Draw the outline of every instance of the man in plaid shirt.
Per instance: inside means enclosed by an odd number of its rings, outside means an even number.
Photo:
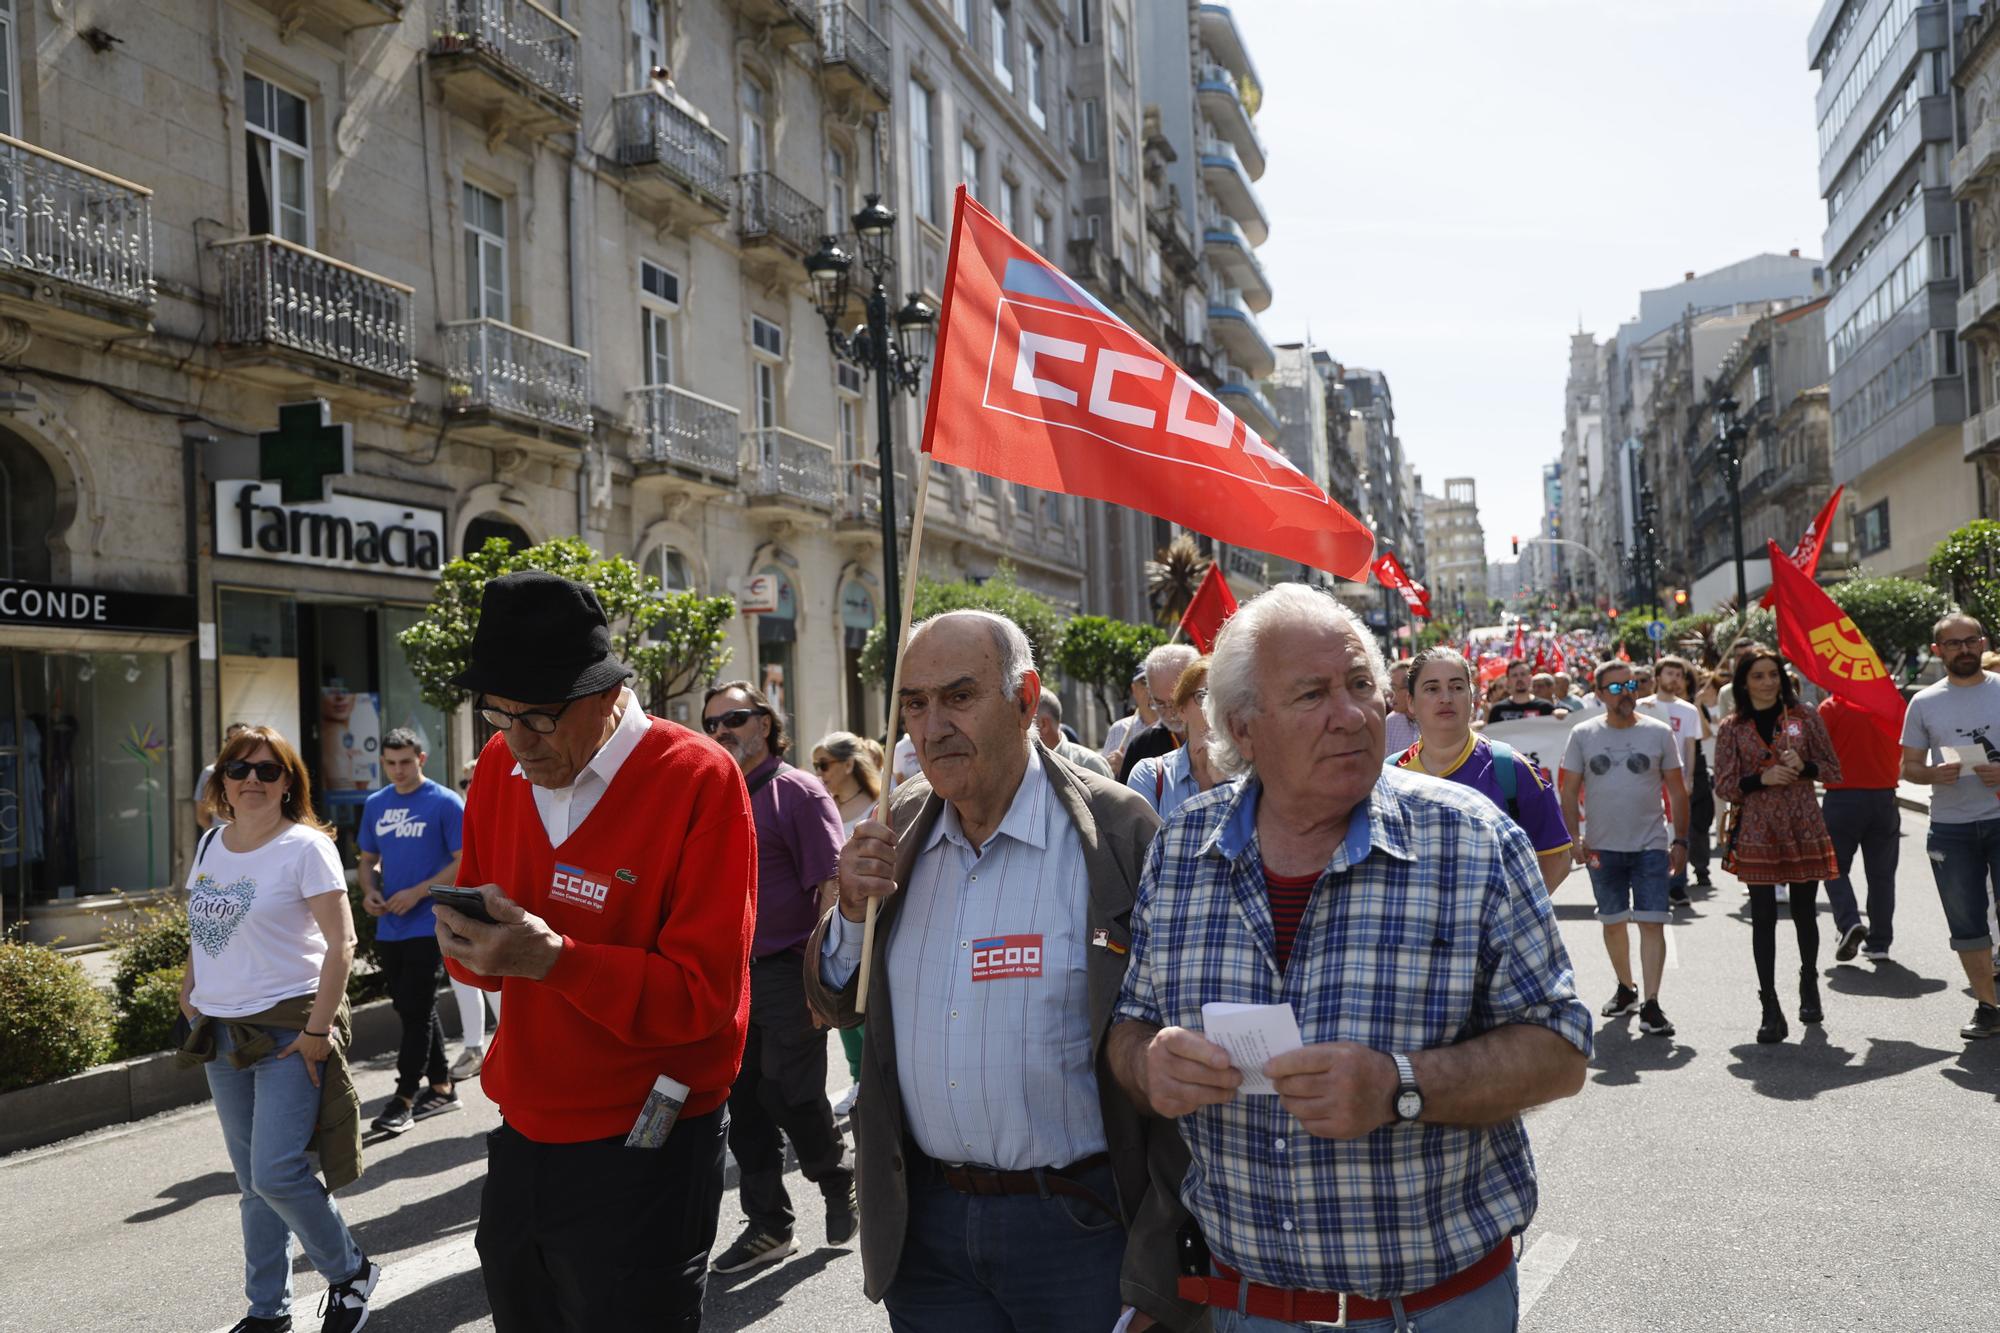
[[[1345,1320],[1349,1327],[1407,1333],[1421,1311],[1423,1333],[1514,1328],[1518,1298],[1511,1243],[1534,1215],[1538,1190],[1521,1112],[1580,1090],[1592,1039],[1527,837],[1479,792],[1383,765],[1383,662],[1370,635],[1340,603],[1303,585],[1282,585],[1245,604],[1218,637],[1210,674],[1211,761],[1248,775],[1185,803],[1150,848],[1133,917],[1131,956],[1108,1045],[1112,1068],[1140,1105],[1176,1119],[1194,1158],[1182,1192],[1212,1251],[1212,1276],[1184,1278],[1182,1293],[1214,1306],[1215,1333],[1265,1333]],[[1265,1064],[1276,1095],[1248,1092],[1225,1050],[1201,1036],[1205,1003],[1290,1004],[1305,1044]]]

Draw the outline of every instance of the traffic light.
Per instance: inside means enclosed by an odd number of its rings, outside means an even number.
[[[1510,539],[1513,555],[1518,556],[1519,550],[1519,540],[1518,536],[1512,536]]]
[[[1620,613],[1616,607],[1609,607],[1607,613],[1609,618],[1615,621]]]
[[[1673,592],[1673,602],[1677,608],[1683,609],[1687,606],[1689,599],[1688,591],[1683,588],[1675,588]]]

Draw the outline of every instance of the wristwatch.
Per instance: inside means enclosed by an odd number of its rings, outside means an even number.
[[[1395,1112],[1398,1123],[1416,1122],[1422,1115],[1424,1103],[1422,1094],[1417,1084],[1413,1066],[1407,1055],[1391,1053],[1391,1057],[1396,1067],[1399,1081],[1394,1103]]]

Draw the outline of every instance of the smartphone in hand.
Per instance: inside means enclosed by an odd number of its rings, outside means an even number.
[[[428,891],[434,903],[449,907],[473,920],[488,924],[498,924],[487,910],[483,895],[474,889],[432,885]]]

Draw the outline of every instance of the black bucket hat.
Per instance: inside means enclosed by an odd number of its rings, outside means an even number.
[[[485,586],[468,666],[451,683],[470,692],[533,704],[561,703],[601,692],[628,679],[634,673],[611,655],[607,618],[597,594],[587,586],[547,572],[531,570],[500,576]]]

